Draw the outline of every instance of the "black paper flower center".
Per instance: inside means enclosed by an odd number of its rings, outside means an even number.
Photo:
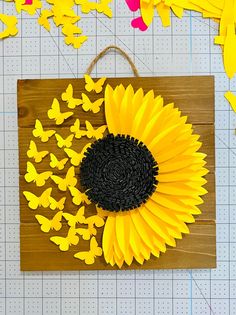
[[[104,210],[115,211],[122,211],[134,209],[143,204],[156,189],[157,182],[156,177],[158,173],[158,167],[156,162],[148,148],[141,142],[129,136],[120,135],[116,136],[109,134],[108,136],[93,143],[91,147],[86,152],[80,168],[80,175],[81,185],[85,188],[88,198]]]

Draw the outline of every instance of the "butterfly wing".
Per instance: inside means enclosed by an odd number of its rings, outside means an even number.
[[[50,208],[51,210],[55,210],[57,207],[57,202],[53,197],[49,197]]]
[[[84,228],[80,228],[76,229],[77,233],[82,236],[83,240],[90,240],[90,235],[91,237],[89,230]]]
[[[28,202],[28,207],[32,209],[32,210],[36,210],[38,208],[39,204],[39,197],[35,196],[33,193],[26,191],[24,191],[23,194]]]
[[[101,256],[102,254],[102,248],[98,247],[98,245],[97,241],[95,237],[92,237],[90,241],[90,252],[94,253],[93,254],[93,256]]]
[[[71,227],[68,232],[68,233],[67,237],[70,245],[77,245],[79,242],[79,238],[76,234],[76,232],[75,228]]]
[[[45,208],[48,208],[50,204],[49,198],[51,194],[52,190],[52,188],[49,188],[45,190],[39,198],[40,200],[40,205]]]
[[[48,233],[50,231],[51,227],[51,220],[50,220],[45,217],[41,215],[35,215],[35,217],[41,226],[41,230],[46,233]]]
[[[71,194],[73,198],[72,197],[72,202],[76,205],[80,205],[82,201],[82,196],[81,196],[82,194],[77,188],[69,186],[69,189]]]
[[[53,229],[57,231],[59,231],[60,230],[62,226],[61,222],[63,211],[58,211],[60,212],[57,212],[51,221],[51,229]]]
[[[50,163],[50,167],[52,168],[56,168],[58,166],[58,162],[59,162],[55,155],[52,153],[50,153],[50,159],[51,159]]]
[[[89,98],[86,94],[82,93],[82,97],[83,103],[82,107],[85,112],[89,112],[87,111],[91,110],[92,106],[92,104]]]
[[[60,177],[56,175],[52,175],[51,178],[58,186],[59,190],[64,191],[66,191],[67,188],[66,181],[65,179]]]
[[[59,245],[59,249],[62,251],[68,251],[69,249],[69,245],[70,245],[68,240],[67,237],[54,236],[50,238],[51,241],[57,245]]]
[[[103,104],[104,98],[101,98],[97,100],[93,103],[92,102],[92,107],[91,109],[94,114],[98,113],[100,110],[101,105]]]
[[[62,197],[57,203],[57,207],[59,210],[63,210],[64,209],[64,205],[66,200],[66,197]]]
[[[31,162],[28,161],[27,164],[27,173],[25,175],[25,180],[29,183],[33,181],[35,181],[38,176],[38,174],[34,166]]]
[[[101,92],[103,88],[103,86],[106,80],[106,77],[103,77],[99,79],[99,81],[98,79],[96,83],[94,83],[94,89],[97,94]]]
[[[41,139],[43,132],[43,127],[40,121],[41,120],[36,119],[35,126],[35,128],[32,133],[33,133],[33,136],[37,138],[38,137],[40,137]]]
[[[68,170],[66,175],[66,179],[65,177],[67,187],[70,186],[74,187],[77,183],[77,178],[75,176],[75,170],[74,166],[71,166]]]
[[[73,96],[73,88],[71,84],[69,84],[66,90],[66,92],[62,93],[61,97],[63,101],[65,101],[69,103],[70,100]]]
[[[51,119],[55,119],[55,121],[60,114],[61,114],[60,110],[60,106],[59,101],[55,98],[54,97],[53,102],[50,109],[49,109],[47,113],[48,113],[48,118]]]
[[[60,135],[56,133],[55,136],[57,141],[57,145],[59,148],[63,148],[61,147],[65,146],[65,141]]]
[[[41,141],[43,142],[47,142],[49,139],[50,138],[57,132],[54,130],[46,130],[48,131],[43,131],[43,133],[41,137]]]
[[[96,129],[94,133],[94,138],[95,136],[96,140],[103,138],[103,135],[105,131],[107,128],[107,126],[105,125],[102,126]]]
[[[76,222],[82,224],[84,224],[86,219],[85,218],[84,214],[85,208],[83,205],[78,211],[75,217],[76,217]]]
[[[85,74],[84,76],[85,80],[85,89],[89,92],[91,92],[93,90],[94,86],[94,82],[93,80],[89,75]]]
[[[72,135],[69,135],[65,140],[65,146],[66,148],[70,148],[72,146],[72,142],[74,137],[73,133]]]
[[[76,217],[69,213],[63,213],[63,217],[67,220],[68,225],[71,227],[75,227],[76,223]]]
[[[64,150],[68,156],[71,160],[70,161],[72,165],[77,166],[80,164],[81,160],[80,154],[71,149],[69,149],[65,148]]]
[[[94,129],[92,125],[89,121],[86,120],[85,122],[87,131],[86,135],[89,139],[93,137],[94,135]]]
[[[31,140],[30,143],[29,150],[27,152],[27,156],[30,158],[34,158],[35,162],[37,163],[41,162],[44,157],[49,153],[48,151],[44,151],[38,152],[37,147],[34,141]]]
[[[37,186],[39,187],[44,186],[46,182],[53,173],[51,171],[47,171],[39,174],[38,175],[35,181]]]
[[[94,258],[90,252],[83,251],[85,252],[79,252],[75,254],[74,255],[75,258],[82,260],[84,260],[87,265],[93,264],[94,262]]]
[[[66,158],[62,159],[61,161],[59,161],[57,166],[58,170],[63,170],[68,160],[68,158]]]

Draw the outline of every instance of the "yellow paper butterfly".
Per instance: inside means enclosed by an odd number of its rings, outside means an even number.
[[[34,141],[31,140],[30,143],[29,150],[27,151],[27,155],[29,158],[33,158],[35,162],[36,163],[40,163],[44,157],[48,155],[49,152],[47,151],[40,151],[40,153],[37,149],[37,147]]]
[[[32,193],[28,191],[24,191],[23,193],[28,202],[28,207],[34,210],[35,210],[39,207],[47,208],[50,205],[49,198],[51,194],[52,188],[48,188],[38,197]]]
[[[88,224],[88,228],[91,234],[92,235],[96,235],[97,233],[97,231],[95,227],[94,226],[98,227],[99,228],[103,226],[104,224],[105,223],[103,218],[98,215],[95,215],[91,216],[87,218],[86,217],[85,224]]]
[[[49,171],[48,171],[41,173],[37,173],[37,171],[34,166],[31,162],[27,162],[27,172],[25,175],[25,179],[28,183],[33,182],[35,182],[37,186],[41,187],[42,186],[45,184],[46,180],[50,179],[49,178],[53,173]]]
[[[85,88],[88,92],[95,91],[97,94],[101,92],[103,88],[104,83],[106,80],[106,78],[104,77],[97,80],[97,82],[93,82],[95,81],[88,75],[84,75],[85,81],[86,83]]]
[[[91,236],[89,229],[83,228],[78,228],[76,229],[77,235],[78,233],[81,237],[82,235],[83,240],[90,240]]]
[[[73,204],[78,205],[78,206],[82,203],[86,203],[87,205],[91,204],[91,203],[86,194],[81,192],[80,191],[80,190],[75,187],[68,186],[70,187],[69,188],[71,194],[73,198],[72,199]]]
[[[87,0],[75,0],[75,3],[81,6],[81,11],[82,13],[86,13],[86,14],[90,12],[91,10],[95,10],[97,5],[96,2],[91,2]]]
[[[81,152],[82,153],[77,153],[77,152],[71,149],[64,149],[64,150],[68,156],[71,160],[70,161],[72,165],[77,166],[81,163],[82,160],[86,151],[91,145],[91,143],[89,143],[85,145]]]
[[[49,119],[53,119],[55,120],[57,125],[60,125],[64,123],[64,121],[73,115],[73,112],[67,112],[61,113],[60,109],[60,105],[59,102],[55,97],[51,106],[51,109],[48,110],[48,115]]]
[[[94,129],[94,128],[90,122],[89,121],[85,121],[87,131],[86,135],[89,139],[93,137],[97,140],[101,138],[102,138],[104,133],[107,128],[107,126],[105,125],[98,127],[100,128]]]
[[[76,230],[75,229],[71,227],[68,232],[67,237],[54,236],[50,238],[51,241],[57,245],[59,245],[59,249],[62,251],[68,251],[70,246],[73,245],[77,245],[79,242],[79,238],[76,234]]]
[[[89,265],[94,264],[96,256],[102,256],[102,248],[98,246],[98,244],[95,238],[96,237],[92,237],[90,241],[90,250],[88,251],[79,252],[74,255],[74,257],[80,259],[80,260],[84,260],[87,265]]]
[[[77,183],[77,178],[75,176],[75,170],[73,166],[71,166],[68,170],[65,178],[62,178],[56,175],[52,175],[51,178],[57,185],[58,183],[58,187],[61,191],[65,191],[68,189],[66,188],[70,186],[74,187]]]
[[[60,230],[62,226],[61,222],[63,211],[58,211],[55,216],[50,220],[47,218],[41,215],[35,215],[35,217],[41,226],[41,230],[46,233],[47,233],[51,230],[55,230],[58,231]]]
[[[56,156],[52,153],[50,153],[51,162],[50,163],[50,167],[53,168],[57,168],[59,170],[63,170],[68,160],[68,158],[65,158],[59,161]]]
[[[77,211],[76,215],[73,215],[69,213],[63,213],[63,217],[68,221],[68,225],[72,227],[76,227],[74,226],[78,223],[82,224],[85,223],[85,219],[86,221],[84,214],[85,208],[84,206],[82,207]]]
[[[42,142],[47,142],[51,136],[52,137],[56,132],[57,131],[51,130],[44,131],[42,124],[40,121],[41,120],[36,119],[35,126],[35,128],[32,133],[33,133],[33,136],[37,138],[38,137],[40,138]]]
[[[65,148],[70,148],[72,146],[72,142],[74,137],[74,135],[70,135],[65,139],[58,134],[55,134],[55,136],[57,140],[57,146],[60,148],[67,147]]]
[[[38,24],[42,26],[48,31],[50,31],[51,26],[50,25],[49,18],[53,16],[54,15],[52,11],[50,10],[41,10],[41,13],[39,18],[38,19]]]
[[[67,102],[68,106],[68,108],[73,109],[77,106],[82,105],[82,101],[81,99],[77,99],[73,97],[73,86],[70,84],[69,84],[66,90],[66,92],[62,93],[61,97],[63,101]]]
[[[82,93],[82,97],[83,103],[82,107],[85,112],[91,111],[95,114],[99,112],[100,110],[101,105],[103,104],[104,98],[101,98],[95,101],[96,102],[91,102],[89,98],[86,94]]]
[[[113,1],[111,0],[101,0],[100,3],[97,3],[97,12],[102,13],[111,18],[112,16],[112,11],[110,7],[107,5]]]
[[[78,139],[79,139],[84,136],[86,135],[86,131],[85,130],[81,130],[80,127],[80,120],[78,119],[76,119],[75,124],[70,127],[70,131],[75,134],[75,138]]]
[[[51,210],[55,210],[57,209],[62,210],[64,209],[64,205],[66,200],[66,197],[62,197],[59,201],[57,201],[54,199],[55,198],[49,197],[50,208]]]
[[[17,35],[18,31],[17,27],[16,26],[18,22],[17,18],[15,16],[11,16],[3,14],[0,14],[0,21],[2,21],[6,26],[6,28],[1,32],[0,33],[0,39],[5,38],[10,36],[14,36]]]
[[[83,35],[79,36],[68,36],[64,38],[65,43],[68,45],[74,45],[72,46],[76,49],[79,49],[84,42],[87,41],[88,37],[86,36],[82,36]]]

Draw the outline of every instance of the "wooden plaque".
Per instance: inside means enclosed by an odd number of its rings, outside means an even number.
[[[173,101],[176,107],[180,108],[183,114],[188,116],[188,121],[194,125],[194,131],[201,135],[200,139],[203,143],[201,151],[207,154],[207,167],[210,171],[207,177],[208,183],[204,186],[209,192],[204,198],[204,204],[200,206],[202,214],[197,217],[195,223],[189,225],[190,235],[184,235],[182,240],[177,240],[176,248],[168,247],[167,251],[158,258],[153,257],[142,265],[134,263],[128,268],[125,264],[123,269],[153,269],[212,268],[216,267],[216,237],[215,214],[215,155],[214,132],[214,78],[210,76],[189,76],[187,77],[111,78],[106,81],[113,87],[122,83],[125,87],[131,83],[136,91],[140,86],[146,92],[153,88],[155,95],[162,95],[166,104]],[[50,236],[55,235],[55,231],[47,233],[42,232],[38,223],[35,218],[36,211],[30,209],[22,192],[28,190],[39,196],[47,187],[57,187],[50,179],[44,187],[38,187],[34,184],[29,184],[23,179],[26,172],[27,152],[30,140],[33,139],[40,146],[40,150],[47,150],[56,154],[58,158],[64,157],[63,152],[57,148],[56,140],[50,141],[50,148],[48,143],[43,143],[32,137],[32,131],[36,119],[40,119],[45,128],[55,129],[55,125],[47,116],[47,111],[50,107],[54,97],[61,99],[61,93],[65,91],[70,82],[74,88],[74,97],[80,98],[82,92],[87,93],[84,88],[84,79],[48,79],[44,80],[18,80],[18,114],[19,136],[20,194],[20,240],[21,270],[25,271],[42,270],[88,270],[117,269],[106,264],[104,257],[97,257],[94,265],[88,265],[72,256],[79,250],[88,250],[87,241],[80,240],[79,246],[71,246],[69,251],[61,252],[56,245],[49,240]],[[69,126],[74,123],[75,118],[80,118],[82,125],[88,119],[95,127],[106,123],[103,109],[96,116],[85,112],[78,106],[74,111],[74,116],[66,121],[60,129],[60,134],[65,136],[69,134]],[[46,157],[43,162],[36,165],[39,172],[49,170],[49,157]],[[81,141],[75,140],[72,147],[81,150],[88,138]],[[79,209],[70,202],[66,202],[66,206],[73,214]],[[90,215],[96,212],[95,207],[91,205],[86,210]],[[97,241],[101,245],[103,227],[98,232]],[[43,209],[41,214],[47,216],[52,215],[52,210]],[[67,194],[59,191],[53,196],[58,199]],[[62,230],[57,233],[62,235],[66,233],[64,224]],[[95,100],[96,95],[91,96],[91,101]]]

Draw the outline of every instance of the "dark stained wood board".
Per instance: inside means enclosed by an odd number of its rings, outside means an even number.
[[[70,135],[69,127],[74,123],[75,119],[79,117],[83,128],[85,120],[89,120],[94,126],[105,124],[104,110],[95,115],[87,114],[78,106],[74,111],[74,115],[63,124],[63,128],[54,124],[46,115],[54,97],[61,99],[61,93],[65,91],[70,82],[74,88],[74,97],[80,98],[82,92],[86,93],[83,79],[49,79],[45,80],[18,80],[18,114],[19,136],[20,184],[20,210],[21,226],[20,230],[21,244],[21,270],[82,270],[117,269],[106,264],[103,257],[97,258],[94,265],[89,266],[78,260],[73,258],[73,254],[79,250],[87,249],[89,243],[81,241],[77,247],[72,246],[68,252],[61,252],[49,239],[51,235],[56,235],[55,231],[46,234],[41,231],[34,217],[37,212],[28,208],[25,198],[22,193],[25,189],[39,195],[48,187],[53,187],[53,197],[58,199],[67,194],[59,191],[50,179],[44,187],[37,187],[32,184],[27,184],[23,177],[26,171],[26,163],[28,159],[26,153],[29,146],[30,138],[34,140],[41,150],[47,150],[55,153],[60,158],[66,157],[65,153],[57,148],[55,139],[51,141],[48,149],[48,143],[43,143],[32,137],[32,131],[36,118],[40,119],[44,127],[51,129],[57,128],[58,132],[63,136]],[[204,198],[204,204],[200,206],[202,214],[196,217],[196,223],[189,225],[191,235],[184,235],[182,240],[177,240],[177,248],[168,247],[167,252],[158,259],[153,257],[142,266],[134,263],[128,268],[125,264],[124,269],[159,269],[172,268],[176,269],[187,268],[214,268],[216,264],[215,201],[215,155],[214,132],[214,78],[209,76],[191,77],[127,78],[113,78],[106,81],[113,87],[121,83],[126,86],[131,83],[136,91],[141,86],[145,92],[153,88],[155,95],[162,94],[166,103],[174,102],[176,107],[179,107],[184,115],[188,115],[188,122],[194,124],[194,131],[201,135],[200,139],[203,143],[201,151],[207,154],[207,167],[210,172],[206,177],[208,181],[205,187],[209,192]],[[86,137],[80,141],[74,139],[72,148],[79,150],[89,141]],[[49,156],[42,163],[34,164],[39,172],[48,170]],[[71,203],[71,199],[67,199],[66,206],[73,215],[79,209]],[[44,209],[39,213],[51,218],[55,213],[51,210]],[[86,210],[89,216],[95,213],[95,208],[92,204]],[[102,96],[90,93],[89,96],[92,101]],[[65,227],[61,230],[57,235],[66,235]],[[97,236],[101,244],[102,227]],[[66,171],[58,171],[62,176]]]

